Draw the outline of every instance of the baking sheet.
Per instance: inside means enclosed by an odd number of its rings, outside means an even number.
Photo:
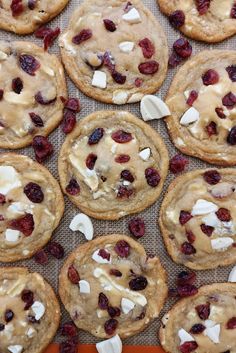
[[[173,287],[175,283],[176,275],[184,268],[172,262],[165,250],[157,223],[157,219],[162,199],[165,191],[170,182],[175,177],[170,173],[165,183],[165,187],[160,199],[151,207],[138,215],[145,219],[146,227],[146,234],[140,241],[144,246],[148,254],[154,254],[159,256],[163,265],[168,273],[168,277],[169,287]],[[75,247],[85,242],[83,235],[78,233],[73,233],[68,227],[71,220],[79,211],[65,196],[66,206],[64,216],[61,223],[52,238],[63,245],[67,256]],[[97,102],[87,97],[78,91],[67,76],[68,89],[70,97],[79,97],[82,109],[78,116],[78,120],[97,110],[110,109],[127,110],[141,118],[139,104],[133,104],[125,106],[114,106]],[[58,286],[58,274],[63,262],[50,258],[50,263],[46,266],[37,265],[33,259],[19,262],[11,265],[26,266],[32,271],[38,271],[48,280],[57,292]],[[108,221],[92,220],[94,227],[96,236],[114,233],[120,233],[129,234],[128,229],[128,222],[131,217],[128,216],[118,221]],[[161,322],[157,320],[142,333],[134,337],[125,340],[125,344],[134,345],[155,345],[159,344],[157,333]],[[163,27],[168,39],[170,50],[174,41],[180,37],[180,33],[176,31],[170,26],[167,18],[161,14],[155,0],[144,0],[143,3],[152,11]],[[50,135],[50,141],[53,143],[55,151],[53,155],[45,165],[58,180],[57,162],[58,154],[65,137],[59,128]],[[226,281],[230,270],[232,266],[221,269],[198,272],[198,285]],[[63,12],[55,19],[49,25],[53,28],[57,26],[64,30],[74,9],[83,2],[80,0],[70,0],[69,4]],[[236,35],[234,37],[222,43],[211,45],[190,41],[193,47],[193,54],[205,49],[232,49],[236,48]],[[168,148],[170,156],[175,155],[177,151],[172,144],[167,133],[164,121],[154,121],[149,123],[155,130],[161,134]],[[10,40],[29,40],[34,41],[37,45],[42,45],[42,41],[37,39],[33,36],[17,36],[0,30],[0,39]],[[176,70],[169,70],[167,77],[163,85],[157,94],[159,97],[164,98],[173,76]],[[196,159],[189,157],[189,165],[188,170],[207,167],[209,165]],[[87,333],[80,331],[79,338],[81,343],[96,343],[97,339]],[[34,158],[33,148],[29,147],[18,151],[18,152]],[[161,314],[161,316],[173,305],[173,300],[168,300]],[[61,305],[62,313],[62,322],[69,320],[69,316]],[[59,53],[57,41],[49,52]],[[54,340],[58,342],[62,339],[58,334]]]

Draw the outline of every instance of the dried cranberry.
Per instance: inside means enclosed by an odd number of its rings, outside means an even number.
[[[85,41],[86,41],[92,37],[92,31],[89,29],[83,29],[80,33],[73,37],[72,40],[73,43],[78,45]]]
[[[14,317],[14,312],[12,310],[8,309],[4,312],[6,313],[4,315],[5,320],[7,323],[11,321],[12,321],[12,320]]]
[[[124,84],[126,81],[126,76],[121,74],[122,73],[116,72],[118,71],[113,71],[112,73],[112,77],[116,83],[120,84]]]
[[[217,126],[215,122],[211,121],[206,127],[206,131],[209,137],[211,137],[213,135],[217,135]]]
[[[207,304],[202,304],[195,307],[196,312],[197,312],[200,319],[203,320],[207,320],[210,314],[210,303],[205,303]]]
[[[100,292],[98,299],[98,305],[101,310],[107,310],[109,305],[109,301],[105,294],[101,293]]]
[[[34,220],[32,214],[25,213],[27,214],[15,220],[10,221],[9,224],[10,228],[13,229],[17,230],[21,232],[26,236],[30,236],[32,233],[34,229]]]
[[[30,10],[34,10],[35,9],[37,0],[28,0],[28,7]]]
[[[122,274],[119,270],[115,269],[111,269],[109,273],[110,273],[110,275],[117,277],[122,277]]]
[[[216,108],[215,111],[219,118],[224,119],[226,118],[226,116],[223,111],[223,108]]]
[[[28,198],[28,199],[34,203],[39,203],[43,202],[44,198],[44,195],[41,188],[38,184],[31,182],[24,187],[24,192]]]
[[[198,348],[198,344],[194,341],[190,341],[188,342],[184,342],[179,348],[179,349],[181,352],[182,353],[189,353],[197,349]]]
[[[39,27],[34,33],[35,37],[37,38],[44,39],[44,37],[52,31],[51,28],[50,28],[46,26],[41,26],[43,27]]]
[[[38,324],[41,322],[38,320],[36,320],[34,316],[30,315],[28,315],[27,318],[29,323],[34,324]]]
[[[103,56],[103,62],[104,66],[106,66],[111,73],[115,70],[115,61],[113,57],[110,52],[106,51]]]
[[[190,330],[190,333],[195,334],[201,334],[206,328],[204,325],[200,324],[195,324],[195,326],[194,324]]]
[[[95,129],[89,137],[88,142],[89,145],[93,145],[98,143],[102,138],[104,133],[104,129],[102,128],[98,128],[96,129]]]
[[[143,219],[137,217],[130,220],[128,225],[129,229],[129,230],[133,236],[139,239],[140,238],[144,236],[145,232],[145,224]]]
[[[112,20],[106,19],[103,20],[105,28],[109,31],[112,32],[116,31],[116,26],[115,24]]]
[[[212,0],[195,0],[196,2],[197,9],[200,15],[202,15],[206,14],[206,13],[208,10],[210,6],[210,1]]]
[[[42,105],[48,105],[54,102],[55,102],[56,98],[57,97],[47,100],[49,99],[45,99],[40,91],[35,94],[35,98],[36,102]]]
[[[24,7],[22,1],[23,0],[12,0],[10,7],[12,12],[12,16],[14,16],[14,17],[19,15],[24,11]]]
[[[143,54],[144,57],[148,59],[150,59],[155,53],[155,49],[154,44],[147,38],[142,39],[139,43],[138,43],[142,50]]]
[[[134,84],[135,82],[135,86],[139,88],[140,87],[142,86],[143,82],[143,80],[139,78],[136,78]]]
[[[19,56],[19,63],[23,71],[24,71],[28,74],[32,76],[34,76],[36,71],[39,69],[40,65],[40,64],[33,56],[25,54]]]
[[[76,113],[73,111],[65,109],[63,114],[62,127],[62,131],[66,134],[70,133],[74,128],[76,124]]]
[[[132,139],[132,134],[123,130],[118,130],[115,132],[113,132],[111,136],[114,141],[121,144],[130,142]]]
[[[192,106],[194,102],[195,102],[198,97],[198,92],[194,90],[193,89],[190,93],[188,98],[186,102],[189,106]]]
[[[109,306],[107,310],[108,310],[108,313],[111,318],[118,317],[120,316],[121,312],[121,310],[117,307],[113,307]]]
[[[227,323],[227,329],[236,329],[236,317],[232,317]]]
[[[60,28],[58,27],[54,29],[55,30],[51,29],[50,30],[44,37],[44,49],[45,51],[49,49],[48,48],[52,46],[56,38],[59,36],[60,32]]]
[[[0,89],[0,100],[2,100],[4,94],[4,90],[2,89]]]
[[[85,162],[88,169],[93,170],[97,159],[97,155],[93,154],[94,153],[90,153],[87,157]]]
[[[109,262],[110,258],[110,253],[108,252],[104,249],[100,249],[98,253],[99,257],[100,256],[104,259],[108,260]]]
[[[168,296],[172,298],[176,298],[179,297],[178,292],[176,288],[170,288],[168,291]]]
[[[192,255],[196,253],[196,250],[192,244],[187,242],[184,242],[181,246],[181,252],[186,255]]]
[[[183,172],[185,168],[189,163],[189,162],[186,158],[181,155],[177,154],[170,160],[170,171],[175,174],[180,173],[178,172]]]
[[[129,162],[130,158],[130,157],[129,155],[121,154],[115,157],[115,162],[118,163],[122,164],[125,163]]]
[[[189,243],[192,244],[195,242],[196,238],[196,236],[191,232],[193,231],[188,231],[186,232],[186,236],[187,238]]]
[[[203,233],[210,237],[214,231],[214,227],[203,224],[200,225],[200,226]]]
[[[155,168],[150,167],[145,170],[145,177],[147,182],[149,186],[154,187],[158,186],[159,182],[160,182],[161,178],[158,172]]]
[[[115,252],[117,253],[119,257],[123,258],[127,258],[130,254],[130,246],[125,240],[121,240],[117,242],[114,248]]]
[[[236,3],[234,3],[232,8],[231,11],[230,16],[231,18],[236,19]]]
[[[48,257],[45,251],[44,250],[40,250],[36,252],[34,256],[35,262],[39,264],[44,265],[48,263]]]
[[[70,98],[67,100],[66,101],[64,105],[65,107],[66,108],[77,113],[78,112],[80,111],[80,104],[79,99],[75,98]]]
[[[219,75],[215,70],[211,69],[209,69],[209,70],[205,72],[202,76],[202,80],[204,85],[206,85],[206,86],[215,84],[219,82]]]
[[[145,75],[150,75],[154,74],[158,71],[159,67],[159,63],[154,60],[150,61],[149,61],[139,64],[138,68],[140,73],[144,74]]]
[[[35,154],[36,158],[39,163],[41,163],[49,157],[53,152],[53,147],[52,145],[45,136],[42,136],[38,135],[33,138],[33,142],[32,144]]]
[[[197,287],[191,284],[186,284],[182,286],[178,286],[177,288],[178,294],[180,297],[187,297],[192,296],[198,293],[198,291]]]
[[[215,185],[219,183],[221,179],[221,177],[220,173],[216,170],[210,170],[206,171],[203,175],[204,180],[209,184],[211,185]]]
[[[109,319],[109,320],[105,322],[104,327],[105,332],[109,335],[113,335],[116,330],[118,326],[118,321],[115,319]]]
[[[77,179],[72,178],[69,182],[69,183],[66,187],[66,192],[71,195],[73,196],[79,194],[80,190],[80,187],[77,181],[75,180]]]
[[[54,257],[58,259],[62,259],[64,256],[64,250],[62,246],[58,243],[53,241],[54,242],[50,242],[47,247],[48,252]]]
[[[231,215],[229,210],[224,208],[220,208],[216,213],[217,216],[219,220],[221,220],[223,222],[229,222],[231,219]]]
[[[135,182],[134,181],[134,178],[132,174],[129,170],[123,170],[121,173],[121,179],[128,181],[131,183]]]
[[[183,225],[187,223],[192,217],[191,213],[190,213],[187,211],[181,210],[180,214],[179,219],[180,224]]]
[[[25,290],[27,289],[23,290],[21,294],[21,298],[22,300],[25,304],[24,310],[27,310],[33,305],[34,301],[34,293],[30,290]]]
[[[169,69],[170,68],[174,68],[178,66],[183,60],[176,52],[173,52],[170,56],[168,62]]]
[[[6,203],[6,199],[4,195],[0,193],[0,204],[2,204]]]
[[[0,332],[4,330],[5,329],[5,325],[1,323],[0,324]]]
[[[78,351],[77,343],[70,339],[70,340],[65,341],[60,343],[59,348],[59,353],[77,353]]]
[[[20,94],[23,88],[23,83],[20,77],[16,77],[18,78],[14,78],[12,81],[12,89],[15,93]]]
[[[177,279],[177,284],[180,286],[182,286],[186,284],[193,284],[195,282],[196,278],[196,273],[192,272],[183,271],[179,273]]]
[[[132,6],[133,6],[131,2],[129,1],[128,1],[124,9],[124,12],[129,12]]]
[[[228,72],[229,78],[230,78],[232,82],[236,82],[236,65],[231,65],[233,66],[229,66],[226,68],[227,74]]]
[[[33,112],[29,113],[29,115],[33,123],[36,127],[43,127],[44,125],[44,123],[41,117]]]
[[[68,269],[68,278],[70,279],[71,283],[76,284],[78,284],[80,280],[80,278],[79,274],[77,270],[74,266],[75,265],[70,265]]]
[[[0,221],[4,221],[4,216],[2,215],[0,215]]]
[[[185,59],[190,57],[192,53],[192,47],[188,40],[184,38],[180,38],[174,42],[173,47],[175,51],[181,58]]]
[[[230,92],[222,98],[222,102],[224,106],[225,106],[229,109],[233,109],[236,104],[236,96],[231,92]]]
[[[227,142],[231,145],[236,145],[236,126],[234,126],[230,131],[227,137]]]
[[[67,322],[62,325],[61,330],[61,334],[62,336],[66,336],[73,337],[77,335],[77,328],[73,322],[71,321],[69,322]]]
[[[143,290],[147,287],[148,283],[147,279],[145,277],[141,276],[138,276],[134,278],[129,282],[129,286],[131,290],[135,291],[139,291]]]
[[[120,185],[118,189],[117,196],[117,198],[123,199],[127,199],[131,197],[133,195],[134,191],[132,188],[129,188],[125,186]]]
[[[170,14],[169,18],[170,24],[176,28],[179,28],[185,24],[185,15],[183,11],[181,10],[177,10],[175,11],[171,14]]]

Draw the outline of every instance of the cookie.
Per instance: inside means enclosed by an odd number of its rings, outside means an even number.
[[[212,50],[210,51],[204,51],[195,56],[181,67],[173,80],[166,98],[166,102],[170,109],[172,115],[166,118],[167,126],[174,145],[184,153],[201,159],[210,163],[226,166],[235,165],[236,161],[236,55],[235,51]]]
[[[0,28],[9,31],[19,34],[28,34],[34,32],[36,29],[56,16],[62,11],[67,4],[69,0],[55,0],[49,1],[45,0],[41,1],[37,0],[10,0],[6,1],[1,1],[0,8]]]
[[[194,39],[210,43],[219,42],[235,34],[236,34],[236,4],[234,0],[173,0],[157,0],[161,11],[168,16],[171,24],[187,36]]]
[[[3,266],[0,270],[0,319],[1,341],[1,351],[15,353],[39,353],[43,352],[54,336],[59,325],[60,315],[60,306],[53,290],[40,274],[36,273],[31,273],[27,268],[17,267],[8,268]]]
[[[228,168],[219,170],[215,169],[196,170],[178,177],[171,183],[161,206],[159,222],[161,230],[168,252],[174,261],[190,268],[200,270],[209,269],[232,264],[236,262],[236,213],[234,204],[236,200],[235,188],[236,182],[236,170]]]
[[[162,327],[160,330],[160,339],[164,350],[168,353],[188,353],[192,352],[205,353],[209,353],[236,352],[235,332],[236,328],[236,303],[235,299],[236,293],[236,284],[224,283],[217,283],[201,287],[196,295],[181,300],[175,304],[172,308],[164,317]]]
[[[148,125],[128,112],[122,111],[98,111],[83,119],[67,137],[61,149],[59,157],[59,173],[61,185],[63,190],[74,204],[87,214],[98,219],[115,220],[129,214],[140,212],[155,202],[160,194],[168,169],[168,152],[160,136]]]
[[[157,256],[149,259],[144,249],[139,243],[124,235],[114,234],[100,237],[81,246],[70,254],[61,271],[59,279],[59,294],[64,305],[77,327],[89,332],[95,336],[102,338],[107,338],[116,334],[123,338],[131,336],[140,332],[146,328],[152,320],[158,317],[167,295],[166,274]]]
[[[64,211],[64,200],[58,183],[45,167],[35,162],[28,157],[11,153],[0,154],[0,232],[1,236],[0,253],[0,261],[7,262],[11,262],[31,257],[50,240],[53,231],[57,228]]]
[[[60,37],[60,44],[63,63],[70,77],[79,89],[88,96],[100,101],[107,103],[120,104],[139,102],[143,95],[156,92],[163,82],[167,72],[168,50],[167,41],[163,30],[151,12],[144,6],[140,0],[129,2],[125,0],[86,0],[73,14],[67,29]]]
[[[0,148],[4,148],[15,149],[24,147],[32,143],[34,135],[47,135],[55,129],[61,121],[63,114],[63,104],[60,97],[67,97],[67,92],[63,68],[56,56],[47,53],[41,48],[30,42],[8,42],[0,41]]]

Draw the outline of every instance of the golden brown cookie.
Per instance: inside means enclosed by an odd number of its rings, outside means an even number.
[[[162,12],[168,16],[171,24],[187,36],[193,39],[211,43],[214,42],[219,42],[235,34],[236,32],[236,4],[235,0],[157,0],[158,3]]]
[[[162,318],[162,327],[160,330],[160,339],[164,350],[168,353],[189,353],[193,352],[204,353],[209,353],[236,352],[236,346],[235,336],[236,326],[236,284],[230,283],[217,283],[201,287],[196,295],[181,300],[175,304],[169,312]]]
[[[166,98],[166,102],[170,109],[172,116],[165,118],[169,132],[175,146],[183,152],[211,163],[228,166],[236,164],[236,58],[236,51],[212,50],[210,51],[204,51],[198,54],[181,67],[173,80]]]
[[[161,207],[159,222],[161,230],[168,252],[174,261],[182,264],[190,268],[201,270],[213,268],[229,265],[236,262],[236,211],[235,207],[236,197],[235,191],[236,185],[236,169],[204,169],[190,172],[176,178],[170,185]]]
[[[45,167],[35,162],[28,157],[12,153],[0,154],[0,232],[1,236],[0,255],[0,261],[11,262],[31,257],[49,241],[53,232],[57,228],[64,211],[64,200],[58,183]]]
[[[70,77],[81,91],[94,99],[107,103],[121,104],[137,102],[146,94],[156,92],[163,82],[167,72],[168,50],[167,41],[162,28],[151,12],[144,6],[140,0],[135,0],[131,3],[126,0],[86,0],[73,14],[67,29],[61,36],[60,43],[63,63]]]
[[[50,0],[52,1],[44,0],[5,0],[0,2],[0,28],[9,31],[19,34],[28,34],[33,32],[40,26],[49,21],[60,13],[64,8],[67,4],[69,0]]]
[[[81,120],[72,133],[68,135],[61,149],[59,159],[59,172],[61,185],[63,190],[74,204],[87,214],[97,219],[118,219],[126,215],[139,212],[154,203],[160,194],[168,169],[168,152],[160,136],[148,125],[128,112],[122,111],[98,111]]]
[[[0,314],[1,340],[1,351],[15,353],[39,353],[43,352],[54,336],[59,325],[60,317],[60,307],[58,301],[52,288],[39,273],[30,273],[27,268],[19,267],[11,267],[13,268],[2,267],[0,270]]]
[[[63,68],[56,56],[47,53],[41,48],[30,42],[8,42],[0,41],[0,148],[5,148],[16,149],[29,145],[35,135],[42,135],[46,136],[56,128],[62,119],[64,106],[60,98],[62,96],[67,98],[67,92]]]
[[[100,338],[106,338],[118,334],[124,338],[131,336],[140,332],[154,319],[158,317],[167,295],[166,274],[158,258],[148,258],[144,249],[139,243],[124,235],[113,234],[108,236],[103,236],[78,247],[67,259],[61,271],[59,279],[59,292],[62,301],[74,322],[80,328]]]

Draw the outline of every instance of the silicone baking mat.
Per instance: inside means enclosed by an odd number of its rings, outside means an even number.
[[[154,254],[159,256],[163,265],[168,273],[169,288],[175,285],[176,275],[181,271],[182,267],[172,262],[165,250],[157,223],[158,213],[165,190],[174,176],[170,172],[165,183],[165,187],[159,200],[151,207],[142,212],[140,215],[145,220],[146,226],[146,234],[140,241],[144,246],[149,254]],[[54,234],[53,239],[61,243],[65,250],[66,256],[76,247],[80,244],[85,242],[83,235],[79,233],[74,233],[70,231],[68,226],[73,216],[77,214],[79,210],[65,197],[66,206],[64,216],[58,228]],[[75,87],[67,76],[69,95],[80,99],[82,110],[78,115],[78,119],[82,119],[89,114],[97,110],[110,109],[127,110],[141,118],[139,104],[133,104],[125,106],[114,106],[97,102],[85,96],[79,91]],[[26,266],[32,271],[38,271],[48,280],[57,292],[58,286],[58,274],[63,262],[52,258],[47,266],[37,265],[33,259],[17,263],[11,265]],[[106,221],[92,220],[94,227],[96,236],[114,233],[120,233],[129,234],[128,229],[128,222],[131,217],[126,217],[118,221]],[[156,320],[144,332],[129,339],[125,340],[124,345],[138,345],[155,346],[159,344],[157,333],[160,325],[160,321]],[[168,39],[170,50],[174,41],[180,37],[180,33],[176,31],[170,26],[167,18],[160,13],[158,6],[155,0],[143,0],[144,4],[152,11],[163,27]],[[65,138],[60,127],[50,135],[50,141],[53,143],[55,151],[52,157],[45,164],[58,180],[57,162],[59,150]],[[222,282],[227,280],[230,267],[209,271],[198,272],[198,285],[216,282]],[[59,26],[62,31],[67,25],[73,10],[83,2],[80,0],[70,0],[68,6],[56,19],[51,22],[50,26],[53,27]],[[213,48],[230,49],[236,48],[236,36],[219,44],[211,45],[200,43],[191,40],[194,54],[205,49]],[[168,136],[164,121],[159,120],[148,123],[159,132],[165,141],[169,151],[170,157],[177,153]],[[0,30],[0,39],[10,40],[29,40],[33,41],[39,45],[43,45],[41,40],[36,40],[34,36],[17,36]],[[167,77],[163,85],[157,94],[163,99],[169,86],[175,70],[169,70]],[[79,337],[81,343],[92,344],[98,342],[94,337],[80,330]],[[188,170],[207,167],[207,164],[193,158],[189,158],[189,165]],[[33,149],[30,147],[17,151],[34,158]],[[161,317],[173,305],[173,300],[168,300],[160,316]],[[69,316],[61,305],[62,315],[62,322],[69,320]],[[57,41],[49,52],[59,53]],[[140,351],[154,353],[151,349],[145,347]],[[58,334],[55,338],[55,342],[60,342],[61,338]],[[52,346],[48,352],[54,352],[55,347]],[[133,351],[127,347],[126,353]],[[86,351],[95,353],[95,349]],[[155,353],[161,352],[156,347]],[[82,353],[84,348],[79,351]]]

